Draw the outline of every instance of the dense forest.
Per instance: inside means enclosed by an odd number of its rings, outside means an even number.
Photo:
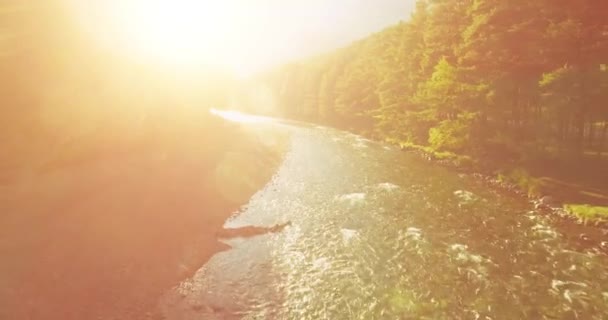
[[[469,155],[479,158],[506,158],[516,161],[542,156],[575,158],[583,154],[594,155],[608,151],[608,22],[606,18],[608,2],[592,0],[575,1],[563,0],[522,1],[476,0],[419,0],[410,19],[335,52],[286,66],[267,74],[263,78],[275,91],[285,114],[290,117],[332,125],[403,145],[426,145],[434,150]]]

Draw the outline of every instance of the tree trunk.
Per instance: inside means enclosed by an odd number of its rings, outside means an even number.
[[[595,125],[592,119],[591,118],[588,122],[589,130],[588,129],[588,134],[587,145],[588,145],[590,150],[593,150],[595,146],[595,136],[596,134]]]
[[[601,140],[599,145],[600,147],[598,148],[601,156],[603,156],[604,151],[608,151],[607,141],[608,133],[608,121],[605,121],[603,125],[603,131]]]
[[[577,152],[581,155],[584,154],[584,150],[585,148],[584,144],[585,138],[584,140],[585,134],[585,120],[581,110],[581,114],[577,116],[575,125],[576,129],[575,147]]]

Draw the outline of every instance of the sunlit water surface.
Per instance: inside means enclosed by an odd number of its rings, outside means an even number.
[[[227,241],[234,249],[216,255],[192,278],[170,292],[163,298],[162,307],[168,319],[608,319],[608,259],[597,248],[581,246],[576,237],[566,236],[550,217],[533,212],[529,202],[488,189],[473,178],[431,165],[403,152],[348,134],[325,128],[285,126],[291,133],[291,146],[282,166],[271,183],[253,197],[248,205],[226,225],[230,227],[274,225],[291,221],[291,226],[279,233]]]

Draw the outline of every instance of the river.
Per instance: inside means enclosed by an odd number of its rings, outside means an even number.
[[[191,278],[169,292],[162,298],[161,307],[166,319],[539,319],[608,319],[608,257],[596,247],[580,245],[579,237],[585,227],[578,228],[575,236],[569,235],[552,217],[536,212],[528,201],[487,187],[475,178],[436,166],[395,148],[373,142],[352,134],[321,127],[277,123],[264,123],[289,132],[290,146],[283,163],[271,182],[258,192],[242,210],[226,223],[226,227],[290,225],[282,231],[246,239],[240,238],[225,241],[234,248],[216,255]]]

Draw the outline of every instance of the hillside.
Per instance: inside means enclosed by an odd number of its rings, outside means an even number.
[[[538,195],[564,184],[569,186],[564,200],[608,204],[606,167],[608,152],[608,107],[605,102],[608,97],[608,26],[603,13],[608,11],[608,3],[595,1],[569,2],[540,1],[454,0],[420,0],[410,19],[335,52],[285,66],[263,76],[261,80],[273,89],[285,116],[331,125],[410,148],[423,149],[442,158],[461,155],[458,160],[479,162],[495,173],[525,185],[526,191]],[[518,181],[518,167],[524,167],[525,174],[547,178]]]

